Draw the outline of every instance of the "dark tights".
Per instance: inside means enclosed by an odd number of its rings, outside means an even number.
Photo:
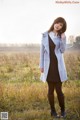
[[[55,111],[54,98],[54,89],[55,89],[57,94],[59,105],[61,109],[61,111],[64,111],[65,110],[64,101],[64,95],[62,91],[62,82],[52,83],[54,82],[47,82],[48,84],[48,100],[52,111]]]

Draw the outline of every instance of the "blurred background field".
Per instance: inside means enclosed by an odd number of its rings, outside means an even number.
[[[35,48],[37,49],[34,49],[26,51],[1,51],[0,54],[0,112],[5,112],[5,111],[9,112],[9,120],[51,120],[54,118],[51,118],[50,113],[50,108],[48,102],[47,96],[47,92],[48,86],[47,88],[47,83],[42,83],[40,80],[39,58],[39,49]],[[67,117],[64,119],[69,120],[80,120],[80,52],[78,51],[66,51],[64,55],[68,76],[68,81],[64,82],[63,85],[63,91],[65,95],[66,107]],[[60,109],[58,103],[56,95],[56,92],[55,95],[56,110],[60,113]]]

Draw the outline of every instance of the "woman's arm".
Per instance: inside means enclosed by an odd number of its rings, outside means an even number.
[[[64,33],[61,35],[60,48],[60,52],[63,53],[64,53],[64,52],[66,48],[66,37]]]

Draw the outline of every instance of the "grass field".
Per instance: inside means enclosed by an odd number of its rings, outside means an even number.
[[[47,83],[42,83],[39,78],[40,77],[39,62],[39,53],[35,52],[29,53],[23,52],[25,53],[19,52],[12,53],[10,52],[2,52],[4,53],[0,53],[0,112],[5,112],[6,110],[9,114],[9,120],[57,120],[53,118],[51,118],[50,113],[50,108],[47,97],[47,89],[48,91]],[[65,60],[66,65],[68,74],[68,81],[64,82],[63,85],[63,91],[65,95],[65,101],[67,116],[65,119],[66,120],[80,120],[80,53],[78,52],[71,53],[73,52],[69,53],[66,53],[64,54]],[[60,109],[59,107],[57,97],[55,92],[55,102],[56,108],[58,113],[60,113]],[[61,119],[60,119],[58,120],[63,120]]]

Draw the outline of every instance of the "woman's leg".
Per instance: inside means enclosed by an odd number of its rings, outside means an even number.
[[[54,102],[54,88],[55,84],[52,82],[48,82],[48,99],[51,109],[51,116],[58,118],[59,118],[59,116],[56,112]]]
[[[48,99],[50,106],[51,110],[54,111],[55,111],[54,102],[54,83],[48,82]]]
[[[56,83],[55,87],[58,99],[60,108],[61,108],[61,111],[64,112],[65,110],[64,95],[62,91],[62,82],[58,82],[60,83]]]

